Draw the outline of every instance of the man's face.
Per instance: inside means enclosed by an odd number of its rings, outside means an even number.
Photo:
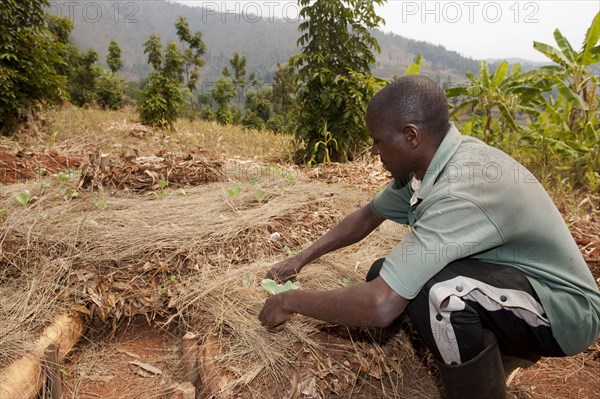
[[[373,140],[372,149],[371,151],[372,155],[379,155],[385,169],[389,171],[396,180],[400,186],[409,182],[411,175],[415,170],[416,163],[414,161],[415,152],[411,147],[410,143],[412,139],[409,134],[399,129],[404,127],[390,126],[374,111],[367,111],[366,124],[369,133]]]

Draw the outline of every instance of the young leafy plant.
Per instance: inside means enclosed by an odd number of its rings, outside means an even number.
[[[283,250],[288,257],[290,257],[298,255],[299,252],[295,251],[293,251],[288,247],[290,246],[285,245],[283,249]]]
[[[262,288],[274,295],[283,292],[294,289],[300,288],[300,283],[298,282],[287,281],[285,284],[277,284],[274,280],[268,279],[262,279],[261,284]]]
[[[14,197],[17,202],[22,206],[26,206],[30,204],[33,198],[32,198],[30,193],[29,190],[23,190],[25,191],[18,192]]]
[[[227,189],[227,192],[230,198],[236,198],[243,190],[241,186],[239,185],[237,185],[229,189]]]
[[[257,202],[261,203],[265,201],[268,197],[268,194],[264,192],[264,191],[260,189],[256,189],[254,193],[255,198]]]

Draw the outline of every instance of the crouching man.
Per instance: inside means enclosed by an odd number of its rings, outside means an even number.
[[[350,326],[388,326],[406,309],[422,339],[437,361],[447,398],[502,398],[506,397],[504,359],[537,359],[541,356],[569,356],[585,350],[598,338],[600,327],[600,295],[596,284],[562,217],[541,185],[526,169],[506,154],[472,137],[462,136],[450,122],[445,94],[437,84],[424,76],[406,76],[387,86],[375,95],[367,109],[366,124],[373,141],[372,153],[378,156],[393,178],[387,187],[376,195],[369,204],[352,213],[300,254],[275,265],[267,275],[282,281],[294,278],[307,264],[325,254],[362,240],[386,219],[409,225],[412,229],[387,257],[374,262],[364,283],[329,291],[292,290],[270,297],[259,314],[260,322],[271,330],[297,313],[325,321]]]

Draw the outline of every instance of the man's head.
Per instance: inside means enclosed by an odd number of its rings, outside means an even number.
[[[449,128],[449,117],[447,99],[441,87],[427,77],[412,75],[401,78],[385,87],[374,96],[367,109],[366,121],[368,130],[373,139],[373,155],[379,155],[386,168],[399,183],[403,184],[407,182],[411,173],[415,172],[418,178],[422,178],[434,154]]]

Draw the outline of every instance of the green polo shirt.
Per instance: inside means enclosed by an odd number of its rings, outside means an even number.
[[[409,202],[413,193],[410,183],[400,187],[394,180],[370,202],[371,209],[381,217],[411,226],[411,231],[392,251],[385,261],[380,275],[392,289],[407,299],[414,298],[426,282],[452,261],[467,257],[515,267],[525,273],[538,296],[550,322],[554,337],[567,355],[579,353],[589,347],[600,334],[600,295],[595,281],[561,215],[542,186],[528,170],[506,154],[472,137],[462,136],[453,125],[435,154],[422,181],[417,203],[411,206]]]

